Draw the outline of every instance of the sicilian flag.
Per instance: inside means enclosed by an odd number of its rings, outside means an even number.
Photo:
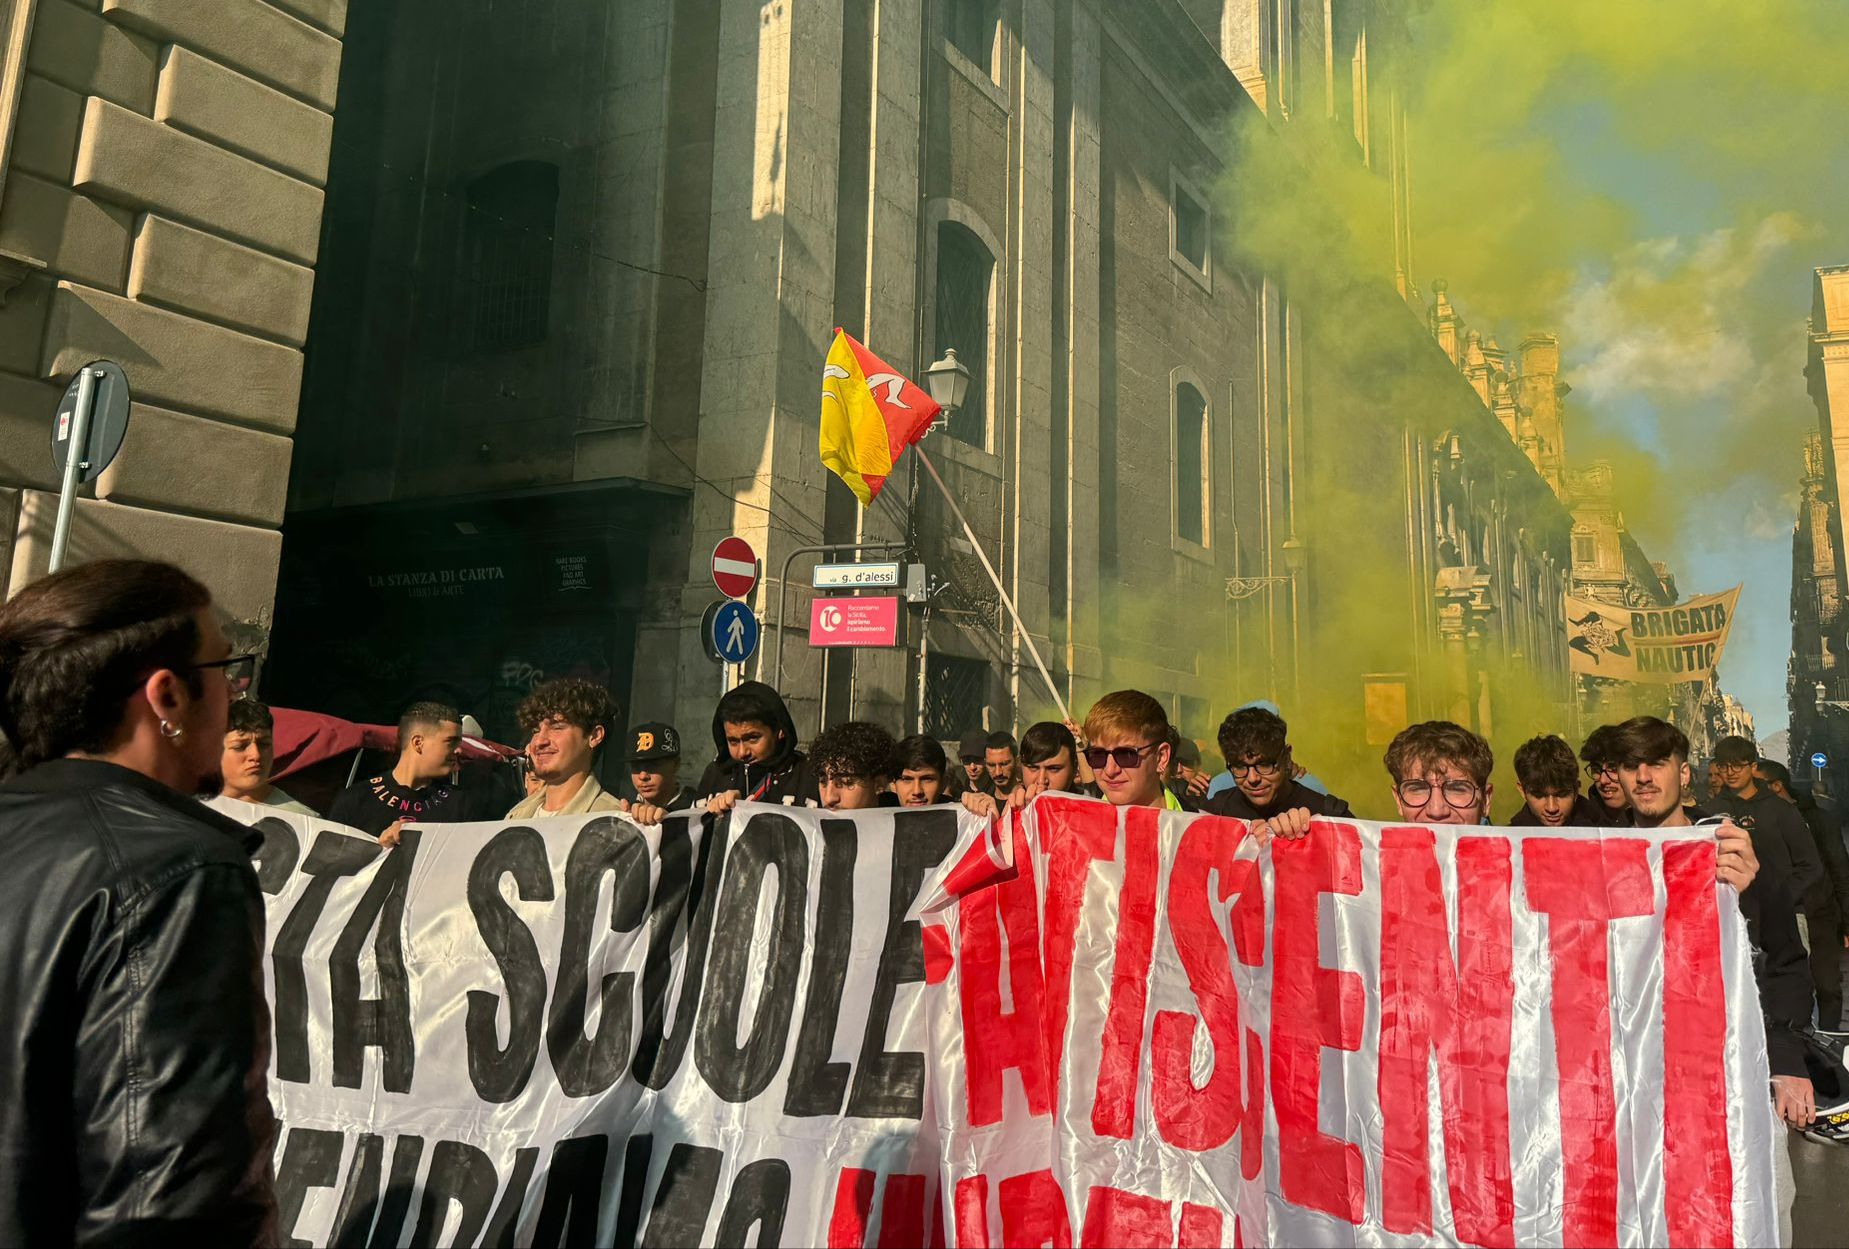
[[[905,448],[918,442],[941,411],[938,404],[916,385],[896,372],[839,327],[824,367],[820,421],[820,453],[823,464],[843,480],[865,507],[877,495]]]

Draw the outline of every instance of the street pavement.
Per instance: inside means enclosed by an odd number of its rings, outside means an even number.
[[[1793,1208],[1792,1245],[1808,1249],[1841,1246],[1849,1242],[1849,1148],[1816,1144],[1795,1133],[1790,1133],[1791,1159],[1797,1195]]]

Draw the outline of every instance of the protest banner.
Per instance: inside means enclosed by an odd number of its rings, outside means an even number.
[[[1745,929],[1730,888],[1717,884],[1711,830],[1530,830],[1316,821],[1307,839],[1258,848],[1239,821],[1043,796],[1014,821],[1009,875],[947,880],[925,916],[934,1107],[951,1245],[1746,1245],[1775,1243],[1771,1115],[1764,1034]]]
[[[452,1245],[942,1244],[924,1051],[923,963],[917,904],[953,855],[992,856],[982,822],[954,807],[854,814],[746,804],[718,823],[681,815],[649,829],[609,814],[492,825],[407,826],[396,849],[321,821],[227,803],[264,833],[257,869],[268,912],[267,982],[275,1020],[271,1094],[280,1127],[275,1164],[284,1244]]]
[[[1671,683],[1707,680],[1718,663],[1728,635],[1741,586],[1719,594],[1694,598],[1675,606],[1625,607],[1566,595],[1565,606],[1571,671],[1575,674],[1646,683]]]

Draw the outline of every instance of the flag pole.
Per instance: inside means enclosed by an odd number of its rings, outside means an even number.
[[[1059,710],[1062,720],[1071,720],[1071,715],[1033,640],[1025,628],[1012,599],[1004,588],[980,541],[924,449],[921,442],[913,445],[912,449],[926,468],[990,578],[1010,616],[1017,635],[1025,645]]]

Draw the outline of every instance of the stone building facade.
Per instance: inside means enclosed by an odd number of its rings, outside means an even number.
[[[1680,592],[1668,565],[1650,559],[1624,521],[1621,487],[1608,461],[1571,464],[1566,449],[1567,398],[1573,390],[1561,375],[1561,345],[1557,334],[1538,332],[1526,334],[1513,352],[1501,347],[1495,338],[1465,326],[1443,283],[1436,281],[1428,316],[1431,333],[1539,477],[1558,498],[1570,517],[1571,544],[1564,585],[1573,596],[1630,607],[1673,605]],[[1576,676],[1558,722],[1573,736],[1641,714],[1664,716],[1688,732],[1695,757],[1704,759],[1714,741],[1752,723],[1749,713],[1713,679],[1669,685],[1639,684]],[[1556,618],[1545,626],[1564,637],[1564,623]]]
[[[1790,755],[1795,775],[1811,771],[1810,756],[1822,752],[1829,764],[1816,778],[1827,792],[1839,795],[1849,791],[1849,679],[1842,598],[1846,572],[1840,486],[1849,467],[1849,428],[1835,428],[1849,410],[1849,265],[1818,268],[1814,275],[1805,377],[1817,414],[1817,428],[1804,439],[1799,505],[1793,533],[1792,604],[1793,647],[1788,676]]]
[[[913,377],[952,347],[974,372],[970,402],[926,442],[1073,708],[1125,684],[1157,692],[1189,733],[1206,737],[1231,705],[1265,695],[1304,709],[1336,748],[1373,708],[1381,722],[1355,756],[1377,771],[1378,734],[1393,717],[1450,712],[1487,725],[1498,665],[1538,672],[1565,699],[1563,630],[1557,627],[1570,519],[1486,406],[1422,334],[1414,299],[1396,97],[1372,69],[1389,38],[1360,3],[1281,9],[1257,1],[944,0],[756,6],[697,0],[554,4],[467,9],[410,0],[351,14],[283,574],[275,692],[374,718],[420,693],[453,697],[498,718],[538,675],[577,671],[610,681],[636,716],[672,716],[696,743],[721,681],[697,639],[714,541],[744,535],[764,561],[753,605],[769,626],[749,672],[786,688],[804,732],[849,714],[942,734],[1025,722],[1053,709],[967,542],[911,464],[864,514],[818,463],[819,364],[837,324]],[[1250,121],[1337,126],[1379,179],[1399,256],[1373,293],[1396,380],[1394,403],[1357,384],[1349,308],[1315,307],[1233,249],[1240,167],[1226,134]],[[861,544],[925,563],[935,593],[908,611],[906,644],[892,651],[821,652],[807,646],[812,548]],[[375,623],[363,639],[341,636],[354,612]]]
[[[1052,706],[969,546],[912,463],[865,513],[818,464],[819,361],[837,324],[914,377],[951,347],[973,370],[972,400],[926,441],[1075,712],[1111,687],[1148,687],[1195,736],[1252,696],[1284,701],[1326,771],[1377,769],[1379,741],[1408,718],[1451,713],[1487,730],[1510,717],[1497,675],[1513,670],[1564,699],[1566,661],[1558,618],[1571,519],[1481,386],[1431,347],[1414,266],[1390,5],[1278,6],[1256,0],[907,0],[756,5],[720,0],[561,0],[545,5],[345,4],[338,0],[14,0],[0,4],[0,277],[0,410],[12,585],[43,568],[54,484],[44,441],[60,384],[88,358],[118,358],[139,400],[123,456],[81,506],[73,557],[123,551],[176,557],[206,577],[235,616],[275,631],[264,691],[275,700],[379,720],[417,696],[451,697],[507,736],[514,702],[542,676],[576,672],[609,681],[632,716],[674,718],[695,745],[722,679],[697,640],[713,542],[736,532],[761,552],[764,646],[742,673],[784,685],[804,731],[851,714],[941,734],[1024,723]],[[1228,135],[1282,135],[1322,128],[1377,177],[1393,270],[1343,278],[1341,299],[1256,264],[1236,246],[1247,156]],[[808,646],[809,566],[855,546],[925,564],[931,587],[892,651],[826,652]]]
[[[121,454],[76,504],[68,559],[147,553],[177,561],[206,581],[227,613],[262,635],[271,620],[341,56],[346,0],[5,0],[0,5],[0,514],[1,565],[13,591],[46,569],[60,486],[49,452],[52,417],[64,385],[84,363],[107,358],[123,366],[135,400]]]

